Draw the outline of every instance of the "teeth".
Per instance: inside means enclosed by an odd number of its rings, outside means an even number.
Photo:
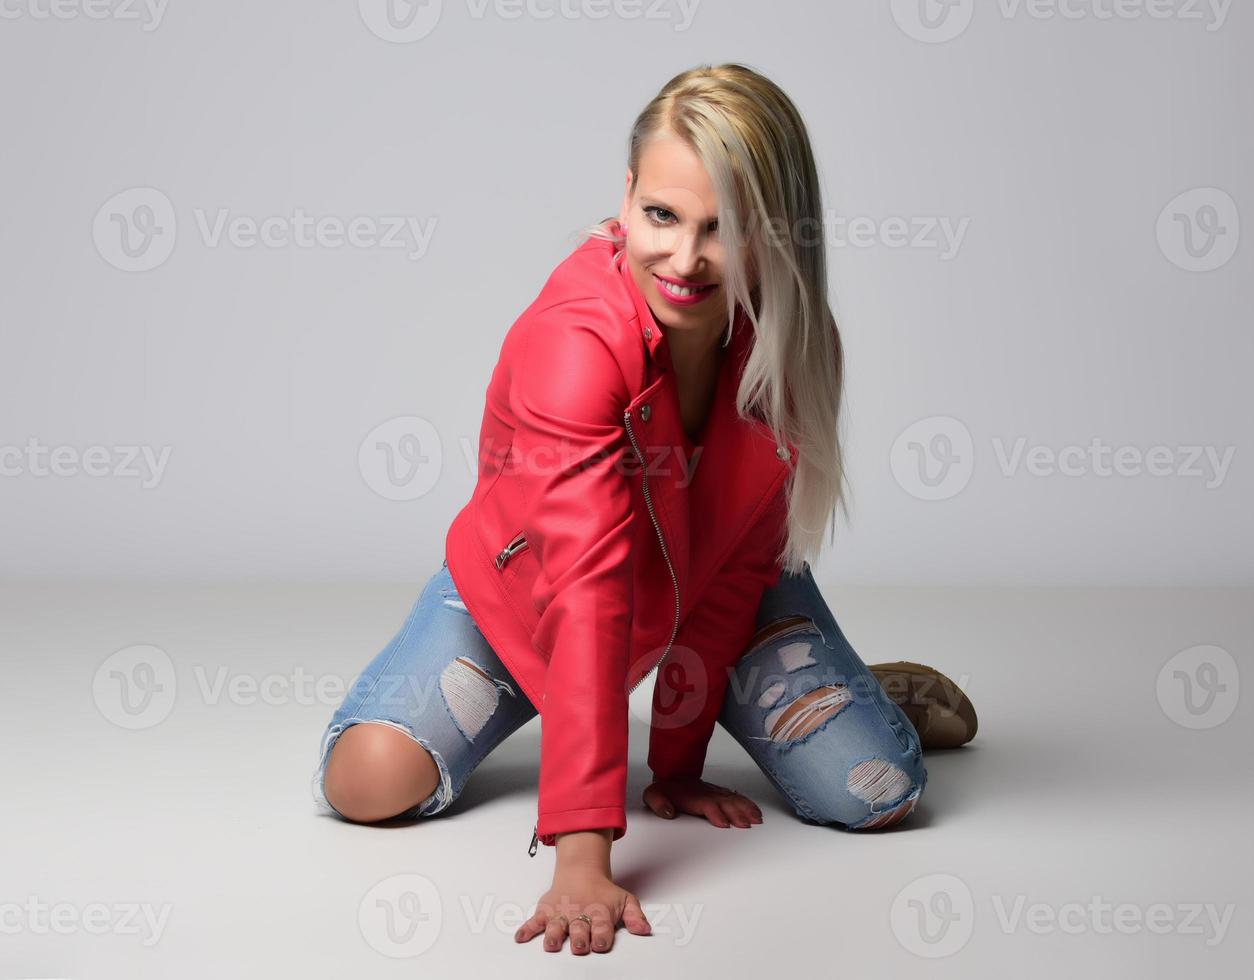
[[[691,296],[704,290],[685,287],[678,287],[664,280],[659,280],[664,288],[672,294],[681,297]]]

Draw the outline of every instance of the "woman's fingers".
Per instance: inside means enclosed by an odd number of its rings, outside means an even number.
[[[568,929],[572,953],[581,955],[589,953],[590,945],[591,927],[586,920],[578,918],[570,920]]]
[[[548,917],[546,926],[544,930],[545,937],[544,948],[549,951],[555,951],[560,950],[568,929],[568,921],[564,915],[556,914]]]
[[[722,828],[736,827],[744,829],[763,822],[761,810],[752,800],[732,789],[703,781],[697,781],[693,785],[677,784],[664,790],[656,783],[651,784],[644,790],[643,799],[647,806],[656,814],[665,818],[674,818],[679,811],[704,817],[713,825]]]
[[[593,924],[591,930],[591,943],[592,949],[598,952],[607,952],[612,948],[616,926],[608,912],[599,912],[594,911],[589,913],[593,919]]]
[[[647,806],[657,815],[668,819],[676,816],[676,807],[670,797],[655,784],[651,784],[644,790],[643,799]]]
[[[615,927],[610,911],[606,906],[593,903],[575,911],[569,921],[569,935],[572,954],[584,955],[591,951],[606,952],[611,948]],[[578,917],[584,913],[593,921]]]
[[[715,826],[722,828],[729,828],[730,824],[720,805],[719,799],[711,797],[704,800],[700,805],[700,810],[709,822]]]
[[[642,910],[639,902],[634,894],[628,893],[625,902],[623,917],[624,926],[634,935],[649,935],[651,931],[651,925]]]
[[[528,942],[536,936],[546,931],[547,915],[538,910],[516,931],[514,938],[518,942]]]
[[[736,827],[746,829],[750,827],[750,821],[741,804],[733,797],[726,797],[719,800],[720,808],[729,822]]]
[[[760,811],[752,801],[738,795],[720,800],[724,812],[737,827],[748,827],[755,823],[761,823],[762,819]]]

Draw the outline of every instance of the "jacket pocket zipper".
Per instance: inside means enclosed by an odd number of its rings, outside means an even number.
[[[523,532],[519,532],[497,555],[495,559],[496,568],[499,570],[503,569],[506,563],[517,553],[529,547],[528,543]]]

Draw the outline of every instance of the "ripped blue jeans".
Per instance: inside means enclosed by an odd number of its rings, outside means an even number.
[[[806,566],[798,575],[785,574],[761,599],[756,620],[757,632],[730,677],[718,723],[741,745],[801,819],[851,829],[878,829],[898,822],[913,810],[927,779],[918,734],[903,712],[888,696],[845,639]],[[408,735],[429,751],[437,765],[441,780],[431,795],[397,817],[413,818],[441,813],[460,795],[470,774],[493,749],[538,713],[467,613],[444,562],[427,583],[399,630],[358,676],[324,731],[312,783],[313,799],[323,811],[337,815],[324,793],[326,763],[337,738],[349,726],[364,722],[386,724]]]

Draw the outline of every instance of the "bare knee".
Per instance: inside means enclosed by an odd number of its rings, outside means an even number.
[[[439,783],[439,770],[429,752],[406,734],[387,725],[365,722],[352,725],[341,733],[332,749],[325,771],[324,790],[327,800],[338,813],[350,821],[368,823],[393,817],[419,804],[434,792]]]

